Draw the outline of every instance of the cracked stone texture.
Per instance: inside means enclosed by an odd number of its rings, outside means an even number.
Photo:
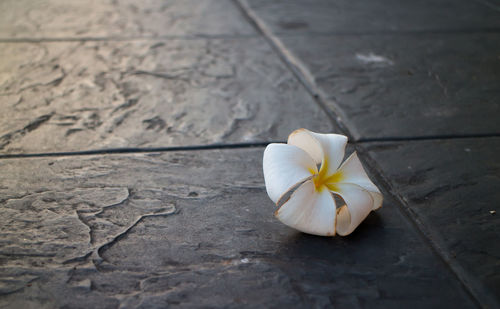
[[[497,84],[500,79],[500,34],[487,34],[423,34],[344,36],[304,36],[282,37],[282,42],[301,62],[330,108],[338,112],[356,139],[395,137],[412,137],[489,134],[500,134],[500,89]]]
[[[367,144],[364,151],[373,159],[390,183],[394,190],[406,203],[419,222],[429,230],[430,237],[448,254],[452,263],[458,263],[469,282],[480,296],[488,300],[492,308],[498,307],[500,303],[500,218],[500,208],[498,203],[500,199],[500,164],[498,160],[500,149],[500,138],[493,138],[386,143]]]
[[[472,1],[468,0],[426,0],[422,1],[400,0],[383,1],[315,0],[279,0],[275,1],[257,0],[238,0],[255,11],[273,33],[288,34],[311,33],[347,33],[360,34],[384,32],[433,31],[451,31],[500,29],[500,12],[488,7],[487,0]]]
[[[255,35],[254,29],[244,19],[239,10],[230,0],[190,0],[176,1],[168,0],[162,1],[150,0],[137,2],[132,0],[94,0],[90,1],[82,0],[75,0],[71,1],[57,0],[32,1],[27,0],[5,0],[0,2],[0,38],[59,38],[140,37],[173,36],[240,35]]]
[[[249,142],[281,139],[297,128],[304,127],[321,132],[336,131],[328,118],[302,86],[277,57],[263,39],[248,38],[244,39],[213,39],[111,42],[105,41],[34,43],[0,43],[0,59],[9,60],[0,62],[0,105],[3,111],[0,115],[0,152],[12,153],[85,150],[99,148],[172,146],[227,142]]]
[[[288,228],[273,218],[274,205],[268,198],[263,186],[261,169],[263,148],[242,150],[154,153],[149,154],[0,160],[0,217],[3,223],[0,227],[0,306],[4,308],[107,307],[133,308],[196,307],[284,307],[309,308],[313,307],[388,308],[471,308],[475,306],[445,265],[436,257],[389,197],[381,210],[371,214],[355,233],[348,237],[325,238],[306,235]]]

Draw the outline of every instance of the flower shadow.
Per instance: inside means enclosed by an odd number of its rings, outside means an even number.
[[[291,233],[283,242],[280,251],[291,257],[313,259],[322,259],[330,257],[338,258],[342,256],[348,256],[355,255],[360,252],[366,252],[370,251],[374,244],[377,243],[377,238],[383,237],[384,232],[383,221],[380,215],[375,212],[371,212],[369,216],[358,227],[354,232],[347,236],[340,236],[328,237],[312,235],[300,232]]]

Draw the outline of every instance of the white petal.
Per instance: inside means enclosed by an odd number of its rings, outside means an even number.
[[[335,221],[336,211],[335,202],[330,192],[325,187],[321,192],[317,192],[312,181],[308,180],[303,184],[291,195],[290,199],[275,212],[275,216],[282,222],[287,225],[300,231],[311,234],[323,236],[335,236]]]
[[[311,131],[304,129],[298,129],[293,132],[289,135],[287,143],[291,145],[294,145],[302,149],[308,153],[314,160],[316,164],[320,164],[322,162],[324,154],[322,148],[321,144],[312,136]]]
[[[358,186],[351,184],[337,184],[337,190],[334,192],[338,194],[344,199],[346,205],[339,208],[337,215],[336,230],[339,235],[345,236],[353,232],[356,228],[368,215],[373,208],[373,200],[369,192]]]
[[[342,165],[339,169],[342,176],[341,177],[340,183],[349,183],[357,185],[361,187],[370,193],[374,201],[373,210],[380,208],[382,206],[383,198],[381,193],[377,187],[373,183],[369,178],[364,169],[356,153],[353,153]]]
[[[264,151],[263,164],[263,169],[267,193],[273,202],[278,203],[281,197],[296,185],[310,177],[317,172],[317,168],[313,159],[303,150],[295,146],[284,144],[269,144]]]
[[[288,144],[297,146],[307,152],[315,160],[316,164],[323,163],[323,159],[326,158],[328,163],[327,168],[328,166],[327,174],[330,175],[336,171],[343,159],[347,142],[347,137],[342,135],[334,134],[325,134],[315,133],[305,129],[300,129],[291,133],[288,138]]]

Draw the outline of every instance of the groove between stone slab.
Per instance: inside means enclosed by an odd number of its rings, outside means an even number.
[[[294,33],[286,32],[275,32],[275,34],[284,37],[309,36],[372,36],[389,35],[393,36],[398,35],[404,36],[411,35],[420,35],[439,34],[460,35],[467,34],[496,33],[500,33],[500,28],[465,28],[463,29],[440,29],[418,30],[392,30],[370,31],[365,30],[361,31],[306,31]]]
[[[169,40],[188,40],[211,39],[247,39],[260,37],[260,34],[236,35],[210,35],[196,34],[194,35],[177,35],[155,36],[141,36],[119,37],[44,37],[39,38],[33,37],[28,37],[10,38],[0,37],[0,43],[40,43],[47,42],[45,43],[58,42],[75,42],[98,41],[146,41]]]
[[[457,139],[486,138],[500,137],[500,133],[486,133],[482,134],[448,134],[440,135],[418,136],[412,136],[390,137],[360,138],[354,143],[386,142],[390,142],[407,141],[409,142],[414,141],[444,140]]]
[[[0,159],[22,158],[41,157],[72,156],[98,155],[101,154],[122,154],[145,153],[165,152],[184,151],[194,151],[224,149],[262,148],[272,143],[287,143],[287,141],[281,140],[268,140],[263,142],[223,143],[196,145],[180,146],[150,147],[134,147],[114,148],[94,149],[78,151],[41,152],[37,153],[22,153],[0,154]],[[393,137],[371,138],[363,139],[356,141],[350,141],[347,143],[353,146],[358,145],[377,142],[381,143],[400,142],[413,142],[435,140],[465,139],[482,138],[499,138],[500,134],[483,134],[481,135],[444,135],[432,136],[410,137]]]
[[[154,36],[139,36],[121,37],[117,36],[89,37],[20,37],[13,38],[5,37],[0,37],[0,43],[26,43],[75,42],[98,41],[144,41],[167,40],[187,40],[210,39],[243,39],[261,37],[263,34],[208,35],[198,34],[192,35],[176,35]],[[476,29],[453,29],[431,30],[396,30],[372,31],[374,32],[366,31],[330,31],[326,32],[314,31],[308,31],[296,33],[279,32],[275,34],[285,37],[304,36],[359,36],[382,35],[439,34],[463,34],[486,33],[500,33],[500,28],[478,28]]]
[[[268,141],[264,142],[235,143],[231,144],[214,144],[196,145],[182,146],[160,147],[135,147],[119,148],[99,149],[79,151],[57,152],[29,153],[5,154],[0,154],[0,159],[22,158],[41,157],[73,156],[97,155],[102,154],[122,154],[145,153],[165,152],[184,151],[212,150],[221,149],[231,149],[254,148],[259,148],[264,147],[271,143],[286,143],[286,141]]]

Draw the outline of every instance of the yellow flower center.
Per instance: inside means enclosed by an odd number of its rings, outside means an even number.
[[[336,184],[342,180],[343,176],[339,170],[334,173],[328,176],[328,162],[327,158],[324,158],[323,162],[319,171],[313,178],[313,183],[314,181],[316,191],[321,192],[325,187],[332,191],[338,191]]]

